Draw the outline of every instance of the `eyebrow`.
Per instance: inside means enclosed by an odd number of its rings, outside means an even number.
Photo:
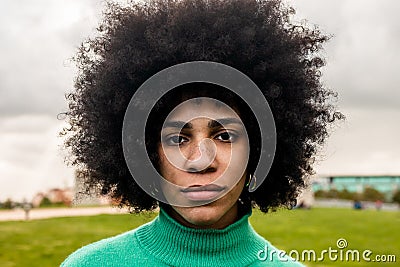
[[[220,118],[222,119],[212,120],[208,123],[208,127],[210,128],[214,128],[223,127],[225,125],[234,124],[238,124],[243,125],[243,124],[240,119],[234,118]]]
[[[225,126],[223,125],[236,124],[243,125],[243,124],[240,119],[234,118],[219,118],[221,119],[213,120],[209,121],[207,126],[209,127],[207,128],[217,128]],[[169,122],[165,122],[163,128],[170,128],[189,129],[193,129],[193,125],[189,122],[187,123],[183,121],[167,121]]]
[[[171,128],[188,129],[193,129],[193,127],[192,123],[189,122],[187,123],[183,121],[169,121],[164,123],[163,128]]]

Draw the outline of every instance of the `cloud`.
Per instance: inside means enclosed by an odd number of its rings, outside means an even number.
[[[0,12],[0,34],[2,38],[0,45],[1,60],[0,69],[0,116],[7,116],[38,113],[56,114],[67,109],[64,93],[72,90],[73,86],[74,66],[69,60],[73,55],[76,48],[85,36],[95,28],[98,16],[95,11],[99,9],[100,5],[94,8],[94,1],[25,1],[10,1],[2,2],[2,8]]]
[[[317,173],[334,175],[341,174],[347,175],[352,174],[391,174],[398,175],[400,171],[400,145],[397,136],[400,131],[400,76],[397,72],[400,68],[400,55],[397,50],[400,45],[400,22],[398,18],[399,2],[394,0],[383,1],[373,0],[346,0],[342,1],[330,0],[300,0],[293,2],[298,10],[298,18],[303,17],[318,25],[326,32],[333,35],[332,39],[328,42],[324,53],[328,64],[323,73],[323,78],[325,85],[339,93],[338,104],[341,110],[347,117],[346,121],[342,123],[333,132],[319,158],[316,167]]]
[[[400,109],[396,110],[389,109],[378,112],[371,112],[370,110],[355,108],[343,110],[347,115],[347,121],[338,125],[338,127],[332,131],[331,135],[326,145],[319,155],[316,166],[317,172],[321,174],[333,175],[337,175],[341,174],[346,175],[369,175],[373,174],[380,175],[387,175],[385,174],[398,175],[400,172],[400,142],[398,142],[398,134],[400,130],[399,117],[400,119]]]
[[[351,0],[341,1],[327,0],[323,1],[311,0],[295,1],[299,11],[298,17],[307,17],[310,21],[319,25],[334,37],[326,47],[327,66],[324,72],[324,79],[327,86],[339,92],[340,98],[340,105],[346,108],[355,107],[370,109],[398,109],[400,102],[400,76],[397,72],[400,68],[400,55],[397,50],[400,45],[400,20],[398,20],[398,12],[400,5],[399,1],[387,0],[383,5],[381,1],[373,0]]]
[[[26,115],[10,118],[3,118],[0,125],[0,146],[2,149],[0,156],[0,183],[2,189],[0,193],[0,200],[9,197],[14,199],[31,198],[35,192],[41,191],[53,187],[68,185],[70,187],[73,183],[73,169],[66,166],[63,161],[64,155],[61,149],[63,140],[58,137],[58,133],[65,124],[50,117],[45,115]]]
[[[73,169],[65,166],[60,148],[62,141],[58,136],[58,132],[62,128],[63,122],[57,120],[57,114],[67,109],[67,104],[64,98],[64,94],[72,90],[75,69],[69,60],[73,55],[76,48],[83,39],[91,33],[96,26],[102,4],[98,1],[80,1],[76,0],[60,1],[45,0],[33,1],[26,0],[16,1],[2,1],[2,7],[0,11],[0,34],[2,38],[0,45],[0,153],[0,200],[10,196],[14,199],[29,198],[36,192],[53,187],[72,185],[73,179]]]

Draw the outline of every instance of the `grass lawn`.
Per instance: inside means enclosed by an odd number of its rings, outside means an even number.
[[[343,253],[343,260],[333,261],[329,260],[329,256],[325,254],[325,261],[321,262],[317,261],[312,262],[308,261],[304,262],[306,266],[399,266],[400,260],[400,212],[385,212],[373,210],[359,210],[328,208],[317,208],[310,210],[294,210],[290,211],[284,210],[269,214],[264,215],[259,212],[255,212],[251,219],[251,223],[258,233],[266,238],[277,247],[286,251],[297,250],[301,254],[305,250],[314,250],[318,259],[323,250],[340,250],[337,246],[337,239],[344,238],[347,242],[347,247],[342,249]],[[356,250],[360,251],[360,259],[364,250],[370,250],[373,252],[370,256],[371,262],[362,261],[358,262],[353,261],[345,262],[347,250]],[[396,255],[396,262],[392,263],[372,262],[377,254],[384,255]],[[339,251],[336,255],[340,256]]]
[[[372,251],[370,258],[374,259],[377,254],[388,255],[395,255],[397,263],[360,262],[330,261],[327,253],[324,262],[305,261],[306,266],[399,266],[400,258],[400,212],[390,212],[370,210],[358,211],[354,210],[329,208],[316,208],[309,210],[295,210],[289,211],[283,210],[265,215],[255,210],[251,218],[251,222],[256,231],[277,247],[286,251],[297,250],[301,256],[302,250],[315,250],[317,259],[323,250],[338,249],[336,242],[340,237],[346,239],[348,246],[342,250],[344,255],[347,250]],[[23,266],[59,266],[65,257],[78,248],[91,242],[129,230],[155,218],[155,213],[136,215],[104,215],[85,217],[58,218],[32,221],[0,222],[0,267]]]

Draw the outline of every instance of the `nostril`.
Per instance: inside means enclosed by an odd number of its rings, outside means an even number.
[[[195,173],[199,171],[195,168],[189,168],[188,167],[187,172],[191,173]]]
[[[187,172],[192,173],[197,173],[201,174],[205,173],[214,172],[216,171],[216,168],[212,167],[208,167],[204,169],[190,168],[186,169]]]

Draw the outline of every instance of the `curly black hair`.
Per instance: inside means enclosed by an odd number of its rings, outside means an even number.
[[[142,83],[156,73],[175,64],[192,61],[211,61],[226,64],[242,72],[251,78],[260,89],[269,103],[276,123],[277,139],[276,155],[270,171],[263,184],[253,194],[243,190],[245,197],[264,212],[282,206],[292,206],[299,192],[305,185],[305,179],[314,172],[312,166],[314,156],[327,137],[330,124],[344,117],[330,101],[334,93],[322,85],[320,69],[326,64],[319,52],[329,37],[321,32],[316,26],[309,26],[304,22],[297,25],[290,20],[295,11],[278,0],[156,0],[145,3],[132,3],[125,5],[107,3],[102,21],[97,29],[97,36],[88,39],[82,43],[74,59],[79,71],[75,81],[75,90],[66,96],[70,106],[67,115],[71,127],[63,130],[62,134],[67,135],[65,146],[71,150],[70,164],[78,166],[82,176],[89,187],[99,187],[102,194],[109,195],[135,210],[149,210],[157,206],[158,202],[142,190],[131,176],[124,159],[122,147],[122,127],[125,111],[132,96]]]

